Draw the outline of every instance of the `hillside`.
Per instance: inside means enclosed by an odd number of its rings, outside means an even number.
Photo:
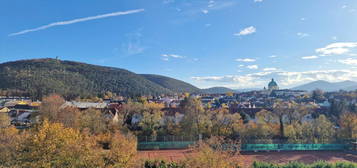
[[[345,90],[350,91],[348,90],[353,90],[357,88],[357,82],[352,81],[348,81],[338,82],[333,83],[321,80],[312,82],[302,85],[293,88],[291,89],[298,90],[304,90],[311,91],[316,89],[320,89],[326,91],[332,91]]]
[[[68,98],[72,98],[80,96],[98,95],[108,91],[126,96],[149,95],[170,94],[173,92],[139,75],[124,69],[106,67],[70,61],[64,61],[53,59],[33,59],[31,60],[23,60],[4,63],[0,64],[0,89],[5,90],[11,90],[20,91],[34,98],[40,98],[44,95],[55,92],[63,95]]]
[[[159,75],[147,74],[141,74],[141,76],[142,76],[148,80],[172,91],[178,93],[188,92],[191,93],[196,93],[200,92],[200,89],[190,84],[179,80],[164,76]]]
[[[213,88],[202,89],[202,92],[208,94],[224,94],[228,92],[235,92],[235,91],[229,88],[223,87],[211,87]]]

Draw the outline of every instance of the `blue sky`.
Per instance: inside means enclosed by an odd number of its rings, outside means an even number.
[[[357,81],[357,0],[351,0],[119,0],[75,0],[48,1],[38,0],[1,0],[0,5],[0,62],[22,59],[43,58],[47,57],[78,61],[94,64],[123,68],[138,73],[160,74],[183,80],[202,88],[217,86],[224,86],[234,88],[261,88],[269,82],[270,78],[275,78],[282,88],[287,88],[316,80],[325,80],[333,82],[348,80]]]

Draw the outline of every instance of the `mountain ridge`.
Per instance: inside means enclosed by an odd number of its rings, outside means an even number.
[[[192,85],[183,81],[173,78],[165,76],[153,74],[138,74],[149,80],[165,88],[169,89],[174,92],[179,93],[187,92],[192,93],[197,93],[201,92],[201,90],[195,86]]]
[[[339,82],[330,82],[323,80],[318,80],[316,81],[315,81],[300,85],[292,88],[292,89],[297,90],[301,90],[312,91],[316,89],[320,89],[326,91],[333,91],[344,90],[348,91],[355,90],[357,89],[357,82],[348,80]]]
[[[39,99],[51,93],[59,93],[63,95],[68,99],[77,97],[79,96],[84,97],[92,95],[101,95],[108,91],[125,96],[156,95],[167,94],[174,94],[176,90],[171,90],[168,88],[175,88],[169,85],[183,85],[189,87],[196,88],[188,83],[171,78],[161,76],[162,79],[170,79],[170,82],[166,83],[168,85],[161,85],[148,79],[141,75],[121,68],[94,65],[80,62],[47,58],[43,58],[41,59],[32,59],[13,61],[2,63],[0,65],[0,89],[5,90],[11,90]]]

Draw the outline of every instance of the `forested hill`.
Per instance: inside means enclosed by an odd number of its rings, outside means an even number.
[[[18,92],[25,93],[29,96],[36,98],[40,98],[45,95],[55,92],[63,95],[68,98],[72,98],[80,96],[100,95],[107,91],[126,96],[152,95],[167,94],[172,94],[173,92],[190,90],[196,90],[195,87],[184,84],[179,81],[169,78],[163,77],[159,77],[157,82],[152,82],[156,76],[154,76],[149,80],[147,75],[142,76],[123,69],[99,66],[70,61],[63,61],[55,59],[34,59],[30,60],[23,60],[4,63],[0,64],[0,90],[10,90],[13,92]]]
[[[151,81],[157,84],[174,92],[179,93],[187,92],[192,93],[199,93],[200,91],[200,89],[188,83],[172,78],[164,76],[159,75],[147,74],[140,75]]]

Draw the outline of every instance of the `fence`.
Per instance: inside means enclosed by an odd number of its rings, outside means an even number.
[[[272,143],[257,144],[255,143],[244,143],[240,145],[240,151],[315,151],[320,150],[318,151],[325,150],[350,150],[352,147],[352,143],[321,144],[312,144],[314,143],[304,144],[284,143],[284,141],[277,141],[277,140]],[[147,137],[138,137],[138,150],[148,150],[171,149],[183,149],[188,148],[193,145],[195,145],[198,140],[198,138],[190,136],[167,136]]]
[[[174,141],[178,142],[193,141],[197,141],[198,139],[198,137],[192,136],[138,136],[137,139],[139,143],[142,142],[176,142]]]
[[[349,145],[345,144],[242,144],[241,147],[241,151],[302,151],[321,150],[345,150],[349,148]]]
[[[138,138],[137,136],[138,144],[138,149],[141,150],[149,150],[156,149],[154,150],[163,149],[182,149],[189,148],[190,146],[195,144],[198,140],[198,138],[191,136],[139,136]]]
[[[185,149],[190,147],[190,146],[195,144],[195,141],[173,141],[169,142],[139,142],[138,145],[138,149],[141,150],[151,150],[168,149]]]

